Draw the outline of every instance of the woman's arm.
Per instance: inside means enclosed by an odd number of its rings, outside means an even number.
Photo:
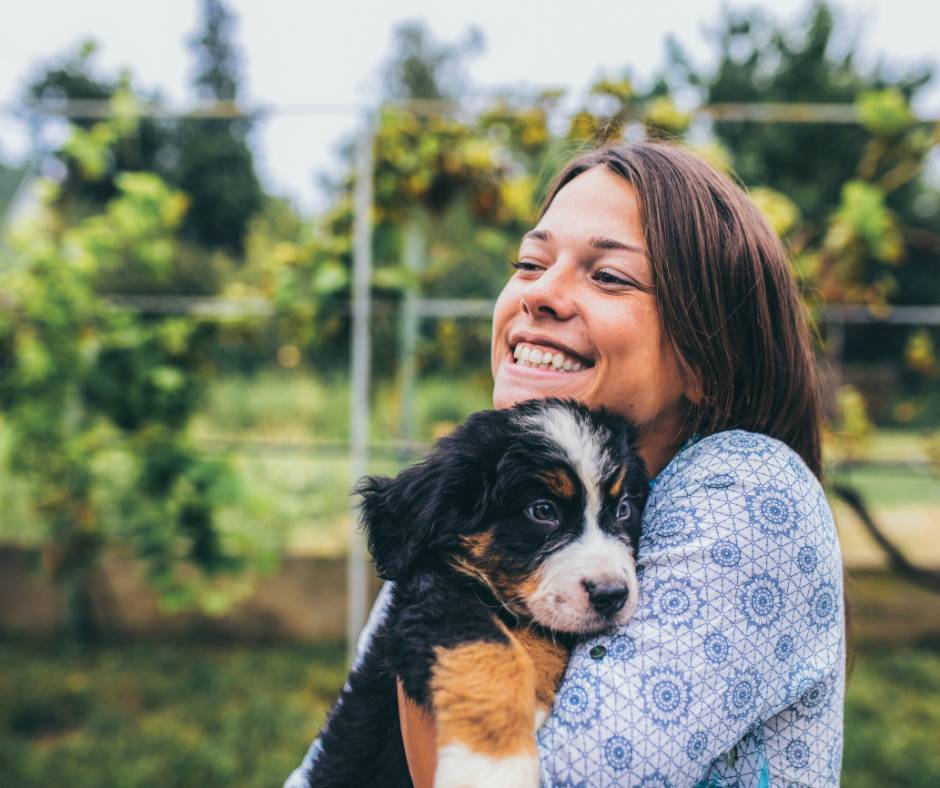
[[[436,769],[436,733],[433,717],[427,712],[407,697],[399,680],[398,685],[398,702],[402,739],[410,774],[415,788],[432,788]]]
[[[614,636],[597,637],[575,649],[551,714],[537,737],[545,784],[691,785],[717,774],[745,784],[837,785],[841,750],[844,653],[841,558],[829,507],[819,484],[795,453],[778,441],[751,433],[733,431],[710,436],[677,456],[659,478],[646,508],[640,550],[641,596],[638,614]]]

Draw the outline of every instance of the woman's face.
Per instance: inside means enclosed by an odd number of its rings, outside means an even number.
[[[591,406],[603,406],[632,420],[640,429],[640,446],[667,446],[675,440],[681,421],[684,389],[674,351],[664,335],[653,290],[650,264],[646,253],[636,193],[628,182],[600,166],[579,175],[561,189],[536,228],[523,237],[515,272],[499,296],[494,314],[491,360],[494,383],[494,406],[502,409],[522,400],[555,396],[575,398]],[[658,464],[653,457],[644,457],[652,467]]]

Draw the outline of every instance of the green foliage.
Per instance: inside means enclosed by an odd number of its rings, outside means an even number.
[[[176,237],[186,204],[185,198],[154,175],[124,173],[116,180],[119,195],[105,206],[104,214],[91,216],[60,233],[51,213],[36,226],[22,229],[13,240],[12,255],[0,273],[0,289],[9,301],[0,318],[0,399],[8,434],[9,465],[30,483],[36,516],[46,525],[45,564],[73,598],[73,632],[81,635],[90,624],[84,604],[83,585],[106,545],[117,544],[137,552],[168,601],[202,602],[216,610],[224,602],[225,587],[215,576],[241,567],[247,546],[228,543],[218,529],[215,512],[232,501],[237,491],[224,464],[203,458],[186,440],[184,430],[200,400],[213,329],[208,325],[182,319],[153,321],[109,304],[98,295],[99,277],[113,269],[138,268],[158,279],[165,274],[176,251]],[[127,458],[120,473],[104,459],[117,454]]]
[[[903,92],[897,88],[867,91],[861,94],[856,101],[860,122],[875,136],[893,138],[913,125],[916,119]]]

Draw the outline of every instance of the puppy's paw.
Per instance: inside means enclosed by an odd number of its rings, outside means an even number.
[[[439,750],[434,788],[539,788],[539,764],[535,754],[522,754],[499,757],[494,757],[474,752],[459,744],[449,744]]]

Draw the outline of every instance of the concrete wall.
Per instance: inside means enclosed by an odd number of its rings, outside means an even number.
[[[344,638],[345,634],[345,558],[331,559],[295,557],[285,558],[272,576],[259,577],[250,596],[232,607],[225,615],[217,617],[195,613],[169,614],[161,610],[156,595],[146,582],[141,564],[117,553],[109,553],[93,576],[90,586],[93,616],[101,632],[109,636],[176,636],[194,634],[236,637],[242,639],[281,639],[307,641]],[[0,634],[50,635],[62,630],[64,607],[61,593],[42,570],[37,551],[18,547],[0,546]],[[372,592],[376,594],[382,581],[372,577]]]

